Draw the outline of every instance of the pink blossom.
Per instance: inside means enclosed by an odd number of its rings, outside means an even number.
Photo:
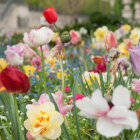
[[[97,64],[96,67],[96,69],[92,69],[87,72],[92,72],[99,73],[101,71],[102,72],[106,72],[106,63],[100,63],[102,64]]]
[[[70,110],[72,109],[73,105],[62,105],[63,95],[64,94],[60,91],[53,93],[52,94],[53,97],[56,102],[56,103],[58,106],[61,114],[64,115]],[[36,102],[31,105],[27,105],[26,108],[28,109],[32,107],[32,105],[39,105],[44,103],[45,102],[50,102],[50,99],[48,94],[42,94],[39,99],[38,102]]]
[[[139,92],[140,92],[140,80],[137,79],[133,79],[132,82],[132,91]]]
[[[27,44],[24,44],[24,57],[28,59],[29,59],[36,55],[36,52],[31,49]]]
[[[78,44],[80,40],[80,36],[76,31],[72,30],[70,32],[71,38],[72,36],[71,43],[74,45]]]
[[[74,57],[74,53],[70,53],[70,57]]]
[[[65,86],[65,88],[64,88],[66,92],[70,92],[70,90],[71,90],[69,86]]]
[[[49,53],[49,46],[48,45],[44,45],[42,46],[44,58],[46,58]],[[38,50],[41,51],[40,47],[39,46]]]
[[[33,139],[34,138],[31,134],[29,130],[26,134],[26,137],[29,139]]]
[[[79,100],[84,98],[84,96],[82,94],[78,93],[76,93],[76,100]]]
[[[12,65],[21,65],[23,62],[24,48],[23,44],[19,43],[19,44],[11,46],[7,46],[7,50],[5,52],[6,58],[9,64]]]
[[[133,48],[132,45],[131,41],[128,37],[128,39],[124,39],[124,43],[126,44],[126,48],[128,49],[132,49]]]
[[[109,33],[105,34],[104,38],[105,42],[106,49],[109,50],[112,48],[117,48],[118,44],[116,39],[115,38],[114,34],[110,31]]]
[[[137,114],[133,111],[129,110],[129,109],[131,105],[130,99],[131,95],[128,89],[120,85],[114,90],[111,103],[106,100],[102,95],[101,91],[99,89],[92,93],[92,97],[91,98],[87,97],[84,97],[83,99],[76,101],[76,105],[80,110],[79,114],[87,118],[98,119],[96,124],[96,128],[99,133],[103,135],[107,138],[112,137],[114,137],[118,136],[123,129],[132,129],[133,131],[137,129],[138,125]]]
[[[41,61],[41,57],[39,56],[37,56],[33,58],[31,62],[32,65],[37,66],[37,71],[40,72],[41,70],[42,62]]]
[[[135,102],[134,98],[132,97],[130,98],[131,104],[134,104]]]

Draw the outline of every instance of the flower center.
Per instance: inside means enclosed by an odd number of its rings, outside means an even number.
[[[50,121],[50,117],[46,112],[40,111],[40,115],[38,116],[37,114],[36,119],[36,120],[34,124],[34,127],[37,128],[42,127],[40,133],[41,135],[45,132],[47,131],[47,126],[46,126],[49,122]]]

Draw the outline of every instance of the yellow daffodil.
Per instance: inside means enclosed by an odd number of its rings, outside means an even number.
[[[95,38],[95,39],[97,42],[102,41],[104,41],[104,36],[108,31],[108,29],[104,27],[100,28],[96,28],[98,29],[94,32]]]
[[[55,42],[57,37],[59,36],[59,32],[58,34],[57,32],[53,34],[52,41]]]
[[[122,27],[125,33],[127,33],[131,30],[131,26],[127,24],[123,25]]]
[[[125,57],[129,57],[130,54],[128,50],[127,49],[127,45],[126,47],[125,43],[121,43],[118,48],[119,51],[121,56]]]
[[[34,71],[37,69],[32,65],[26,65],[23,67],[24,71],[28,77],[33,76],[34,76]]]
[[[130,38],[132,42],[133,45],[137,45],[139,41],[140,37],[138,33],[138,31],[139,30],[135,29],[131,31]]]
[[[42,140],[43,138],[52,139],[57,139],[61,134],[61,129],[60,127],[64,120],[63,116],[58,112],[56,111],[54,106],[53,103],[49,102],[46,102],[42,104],[37,106],[32,105],[32,106],[27,112],[27,116],[28,118],[24,123],[25,128],[29,131],[32,137],[39,140],[39,139]]]

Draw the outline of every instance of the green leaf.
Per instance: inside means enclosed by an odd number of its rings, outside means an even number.
[[[78,120],[78,116],[77,113],[78,115],[77,110],[75,103],[76,99],[75,92],[75,87],[77,79],[76,77],[76,81],[75,79],[72,90],[73,98],[74,112],[75,119],[76,123],[76,127],[78,135],[78,139],[81,140],[80,129]]]

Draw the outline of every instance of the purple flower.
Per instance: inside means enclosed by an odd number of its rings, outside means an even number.
[[[140,76],[140,46],[135,46],[137,47],[133,47],[135,48],[133,49],[128,50],[130,51],[130,59],[133,67],[133,71],[136,75]]]

